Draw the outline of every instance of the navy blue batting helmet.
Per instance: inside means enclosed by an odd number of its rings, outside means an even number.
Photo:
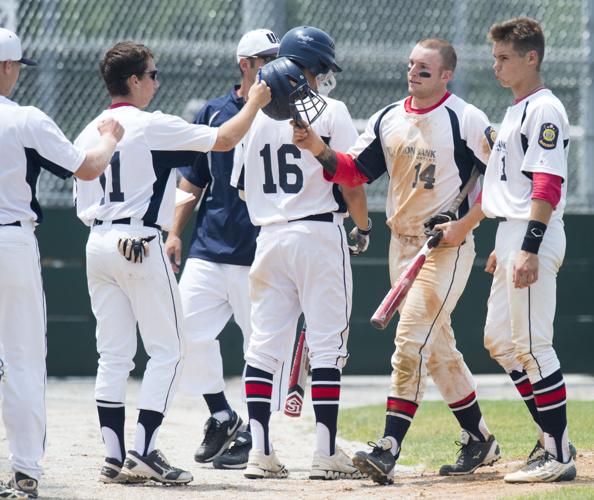
[[[335,58],[335,45],[333,39],[326,33],[318,28],[306,26],[294,28],[287,32],[281,40],[279,48],[278,57],[287,57],[310,71],[316,76],[320,74],[324,74],[331,70],[334,72],[339,72],[343,70],[337,65]]]
[[[308,81],[301,68],[288,58],[282,57],[265,64],[260,71],[260,78],[265,81],[271,90],[271,102],[262,109],[267,116],[276,120],[284,120],[293,119],[299,123],[305,121],[310,124],[318,118],[327,105],[323,98],[314,90],[310,88]]]

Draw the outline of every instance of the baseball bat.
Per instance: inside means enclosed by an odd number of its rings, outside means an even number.
[[[289,381],[289,388],[285,403],[284,411],[285,415],[292,417],[299,417],[302,411],[304,394],[309,370],[309,350],[305,339],[306,329],[306,325],[304,321],[300,334],[295,353]]]
[[[385,329],[393,317],[396,311],[406,297],[411,287],[423,266],[432,249],[436,247],[441,239],[442,234],[440,233],[429,238],[415,256],[407,267],[401,274],[384,298],[374,313],[370,321],[373,327],[381,330]],[[474,186],[480,175],[478,168],[474,167],[468,180],[452,203],[448,211],[455,214],[463,201]]]

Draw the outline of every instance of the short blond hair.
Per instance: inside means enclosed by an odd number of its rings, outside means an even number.
[[[442,69],[454,71],[457,64],[457,56],[454,48],[451,43],[445,40],[437,38],[427,38],[418,42],[418,45],[424,48],[438,51],[442,60]]]

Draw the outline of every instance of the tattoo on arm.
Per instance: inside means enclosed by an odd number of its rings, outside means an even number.
[[[322,165],[327,172],[333,176],[335,175],[337,167],[337,159],[335,151],[331,149],[327,144],[322,151],[316,158]]]

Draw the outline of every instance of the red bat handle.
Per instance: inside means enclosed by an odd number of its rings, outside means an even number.
[[[285,403],[284,411],[285,415],[298,418],[301,414],[303,403],[305,385],[303,380],[299,380],[304,370],[307,377],[307,366],[303,366],[307,361],[307,348],[305,344],[305,324],[300,334],[289,379],[289,388]]]

